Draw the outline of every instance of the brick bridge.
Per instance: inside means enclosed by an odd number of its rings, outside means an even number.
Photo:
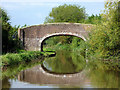
[[[88,24],[71,23],[54,23],[52,24],[44,24],[31,26],[19,29],[18,32],[18,36],[19,38],[22,42],[22,44],[25,50],[35,51],[39,50],[43,51],[43,42],[48,38],[54,36],[63,35],[67,35],[76,36],[82,38],[85,42],[86,40],[87,36],[88,37],[89,30],[90,30],[92,25]]]

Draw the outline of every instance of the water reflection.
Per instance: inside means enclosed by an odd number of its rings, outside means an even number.
[[[23,65],[18,66],[13,68],[8,69],[4,72],[3,73],[4,77],[3,82],[3,87],[6,88],[6,87],[11,88],[15,88],[15,86],[20,88],[27,87],[34,88],[39,86],[40,89],[41,85],[43,85],[42,89],[43,88],[47,88],[45,87],[52,88],[56,87],[61,88],[120,88],[120,72],[109,70],[109,69],[105,64],[101,62],[96,60],[90,61],[87,64],[85,61],[79,54],[75,54],[78,52],[70,52],[72,53],[65,51],[58,51],[57,55],[55,57],[47,58],[44,63],[48,69],[49,70],[59,73],[65,73],[63,74],[55,74],[49,73],[43,70],[41,66],[41,62],[31,63]],[[65,74],[69,72],[70,73],[72,74]],[[79,72],[74,74],[71,73],[77,72]],[[17,76],[16,73],[19,72],[19,73]],[[23,69],[27,68],[26,69],[26,70]],[[31,67],[32,66],[34,67]],[[24,71],[21,71],[22,70]]]
[[[98,88],[120,88],[120,72],[111,70],[108,68],[106,64],[100,61],[96,61],[98,60],[94,61],[90,61],[88,64],[86,70],[87,68],[87,74],[88,72],[87,76],[90,80],[92,83],[91,82],[92,86],[94,86]]]
[[[7,77],[3,79],[2,82],[2,88],[10,88],[11,84],[9,81],[9,78]]]
[[[74,85],[82,84],[87,78],[85,78],[85,74],[83,72],[75,74],[69,74],[65,75],[67,74],[63,75],[55,75],[43,72],[41,69],[42,69],[40,65],[37,66],[30,69],[25,70],[21,72],[20,73],[18,76],[18,80],[31,83],[34,84],[52,84],[59,85],[63,85],[67,84],[75,86]]]
[[[81,71],[85,68],[86,64],[86,62],[84,58],[84,57],[79,54],[75,53],[77,52],[73,52],[62,50],[61,51],[57,51],[57,53],[56,57],[50,58],[46,58],[43,63],[42,66],[44,69],[45,70],[49,72],[49,73],[64,74],[76,73]]]

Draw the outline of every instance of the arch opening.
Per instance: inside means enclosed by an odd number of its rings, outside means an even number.
[[[59,33],[60,34],[54,34],[48,35],[42,38],[40,45],[41,43],[40,48],[43,53],[44,49],[43,51],[43,46],[45,45],[45,41],[53,37],[63,36],[64,37],[76,37],[84,41],[85,43],[86,39],[86,37],[85,39],[82,35],[74,34],[65,34],[61,33],[63,34]],[[71,41],[70,40],[70,42],[71,42]]]

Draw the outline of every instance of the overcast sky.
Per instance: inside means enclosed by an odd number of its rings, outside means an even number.
[[[101,13],[101,10],[104,10],[104,0],[2,0],[0,4],[1,4],[0,6],[5,9],[10,17],[12,26],[17,25],[21,25],[21,26],[26,24],[29,25],[43,24],[46,16],[48,16],[53,7],[56,7],[60,5],[67,4],[74,4],[82,6],[80,7],[85,7],[86,9],[87,14],[90,15],[95,14],[93,15]]]

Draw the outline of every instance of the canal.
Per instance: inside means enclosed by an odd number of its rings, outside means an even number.
[[[113,70],[109,69],[109,67],[103,63],[97,60],[87,60],[84,56],[80,55],[79,54],[78,52],[74,52],[63,50],[60,50],[56,51],[56,56],[54,57],[50,57],[46,58],[43,60],[37,60],[37,62],[26,63],[25,65],[20,65],[13,68],[11,67],[5,70],[3,73],[2,87],[5,88],[120,88],[120,72]]]

